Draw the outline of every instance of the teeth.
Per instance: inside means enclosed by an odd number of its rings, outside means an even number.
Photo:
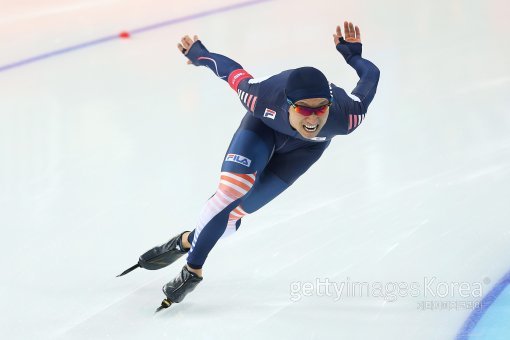
[[[319,124],[314,125],[310,125],[304,124],[303,126],[307,131],[312,132],[316,130]]]

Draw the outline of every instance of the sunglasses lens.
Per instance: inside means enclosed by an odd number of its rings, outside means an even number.
[[[326,113],[327,109],[330,106],[326,105],[316,108],[310,108],[296,105],[296,109],[295,107],[296,112],[304,116],[311,116],[309,115],[315,114],[318,116],[320,116]]]
[[[296,112],[304,116],[308,116],[312,114],[312,112],[308,108],[300,106],[296,106],[295,111],[296,109]]]

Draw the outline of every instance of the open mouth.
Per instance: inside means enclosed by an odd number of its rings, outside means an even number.
[[[313,132],[317,131],[319,124],[311,125],[303,124],[303,127],[305,131],[309,132]]]

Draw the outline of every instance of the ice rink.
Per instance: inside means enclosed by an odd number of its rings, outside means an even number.
[[[431,0],[427,1],[289,1],[197,0],[193,1],[133,0],[0,0],[0,268],[0,338],[5,339],[434,339],[510,339],[510,43],[509,3],[504,1]],[[160,288],[178,273],[186,260],[159,271],[137,270],[119,279],[114,276],[135,263],[142,252],[195,225],[202,206],[216,188],[224,153],[245,112],[235,93],[209,70],[188,65],[175,46],[183,34],[198,34],[208,50],[232,57],[257,78],[300,66],[314,66],[322,70],[330,81],[350,92],[359,78],[334,47],[332,33],[346,19],[360,25],[364,55],[382,70],[378,90],[363,124],[352,134],[335,138],[321,160],[284,193],[255,214],[245,217],[237,234],[216,244],[204,267],[204,282],[182,302],[160,313],[153,313],[164,296]],[[130,40],[116,37],[122,30],[132,33]]]

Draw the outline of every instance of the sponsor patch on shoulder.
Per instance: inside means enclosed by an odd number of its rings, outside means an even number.
[[[276,114],[276,112],[275,111],[268,108],[266,108],[264,112],[263,117],[273,119],[274,121]]]
[[[228,161],[238,163],[247,167],[250,167],[251,163],[251,160],[248,158],[241,155],[235,154],[227,154],[225,161]]]

